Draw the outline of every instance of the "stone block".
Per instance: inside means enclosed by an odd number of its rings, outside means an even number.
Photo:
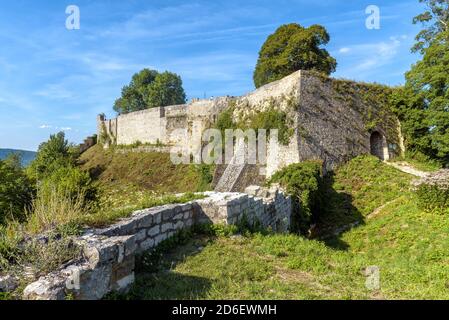
[[[170,230],[173,230],[173,223],[164,223],[161,227],[161,232],[163,233]]]
[[[160,227],[161,226],[157,225],[155,226],[149,230],[148,231],[148,236],[153,237],[160,233]]]
[[[151,238],[146,240],[142,242],[141,242],[139,247],[140,249],[140,251],[146,251],[154,247],[155,246],[155,242],[154,239]]]

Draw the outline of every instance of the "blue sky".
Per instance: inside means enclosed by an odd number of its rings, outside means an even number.
[[[412,17],[424,10],[417,0],[379,1],[335,1],[307,1],[297,0],[243,1],[231,0],[219,1],[123,0],[73,1],[47,0],[2,1],[0,8],[0,144],[0,148],[16,148],[34,150],[53,133],[64,129],[69,140],[77,143],[96,130],[96,114],[103,112],[113,117],[112,106],[123,85],[128,83],[133,73],[145,67],[175,72],[181,75],[188,98],[227,95],[240,95],[253,90],[252,74],[260,48],[266,38],[281,24],[295,22],[304,25],[321,24],[328,29],[332,39],[327,48],[338,61],[337,72],[332,76],[395,85],[404,83],[404,73],[419,57],[410,53],[414,37],[420,28],[411,24]],[[381,30],[370,30],[365,27],[365,8],[373,3],[381,9]],[[81,29],[68,31],[65,26],[67,5],[78,5],[81,12]]]

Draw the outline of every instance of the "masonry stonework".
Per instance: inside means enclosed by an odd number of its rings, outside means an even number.
[[[308,71],[298,71],[280,80],[266,85],[244,96],[235,98],[225,97],[208,100],[196,100],[186,105],[150,109],[122,115],[115,119],[107,120],[103,117],[98,118],[99,137],[108,136],[113,143],[128,145],[138,141],[151,144],[163,144],[171,146],[188,147],[192,154],[201,154],[201,142],[202,132],[213,125],[222,111],[232,106],[234,120],[238,121],[259,112],[263,112],[273,107],[278,111],[286,113],[294,132],[286,146],[271,140],[267,149],[266,169],[265,173],[267,177],[286,165],[307,160],[322,160],[326,171],[332,170],[340,164],[359,155],[372,153],[385,161],[404,152],[399,120],[381,101],[365,100],[361,92],[375,85],[357,83],[327,78]]]
[[[208,223],[229,225],[237,224],[243,220],[253,224],[257,223],[265,228],[269,228],[277,232],[285,232],[289,230],[292,211],[292,199],[276,186],[265,188],[254,186],[248,188],[247,193],[228,193],[206,192],[204,199],[198,200],[183,204],[168,205],[137,211],[129,218],[123,219],[119,222],[107,228],[89,230],[75,241],[82,249],[85,258],[81,261],[73,262],[27,286],[24,291],[24,298],[35,300],[61,300],[69,298],[80,300],[94,300],[103,298],[107,293],[114,291],[126,291],[134,281],[135,256],[152,249],[159,245],[163,241],[172,237],[178,232],[196,225]]]

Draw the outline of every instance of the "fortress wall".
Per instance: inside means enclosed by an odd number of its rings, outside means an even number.
[[[359,96],[354,94],[357,90],[356,85],[361,85],[354,83],[349,92],[337,92],[333,82],[338,80],[330,79],[325,81],[321,78],[303,71],[301,78],[301,87],[300,102],[298,108],[298,145],[300,161],[310,159],[323,159],[326,170],[332,170],[339,164],[359,155],[370,153],[370,139],[372,132],[378,131],[385,140],[386,155],[384,156],[386,160],[390,157],[397,156],[400,151],[399,134],[397,127],[397,118],[382,105],[366,105]],[[377,124],[372,128],[368,127],[368,117]]]
[[[289,108],[287,98],[291,97],[297,100],[299,97],[300,92],[301,70],[294,73],[277,81],[265,85],[259,88],[254,91],[243,96],[238,99],[237,105],[242,106],[248,105],[252,108],[256,107],[259,110],[263,110],[268,107],[271,101],[276,101],[276,106],[280,111],[285,111]],[[243,107],[238,109],[244,109]]]
[[[320,159],[324,161],[325,168],[328,170],[334,169],[337,165],[358,155],[370,153],[370,134],[365,128],[364,120],[361,113],[354,108],[349,108],[337,98],[330,82],[324,84],[320,78],[303,74],[301,81],[301,97],[298,110],[298,147],[300,160],[316,159]]]
[[[117,144],[131,144],[137,141],[144,143],[155,143],[158,141],[165,142],[165,130],[163,130],[163,124],[160,119],[164,116],[164,112],[163,108],[152,108],[144,110],[122,115],[117,118]]]
[[[332,79],[309,71],[298,71],[280,80],[266,85],[239,98],[223,97],[193,101],[189,104],[150,109],[119,116],[114,124],[114,119],[104,122],[112,135],[116,130],[117,144],[132,144],[138,140],[144,143],[156,143],[159,139],[161,143],[188,147],[195,153],[200,153],[202,133],[215,123],[220,113],[231,105],[234,111],[233,118],[237,122],[259,112],[264,112],[271,108],[284,112],[294,132],[288,145],[269,146],[268,151],[266,172],[268,176],[286,165],[307,160],[323,160],[326,171],[332,170],[341,163],[361,154],[368,154],[374,150],[380,158],[386,160],[402,153],[403,146],[397,117],[377,100],[377,95],[366,96],[366,92],[370,93],[385,90],[379,86]],[[373,134],[377,134],[377,138],[373,140]]]

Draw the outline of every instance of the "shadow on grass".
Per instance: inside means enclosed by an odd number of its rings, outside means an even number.
[[[109,299],[144,300],[192,300],[205,298],[211,286],[211,280],[198,276],[185,275],[174,270],[176,266],[185,262],[187,258],[197,255],[210,241],[214,241],[209,237],[196,235],[185,243],[167,251],[162,254],[150,258],[144,255],[137,259],[136,264],[136,280],[130,291],[127,294],[108,297]],[[151,259],[151,261],[145,261],[145,259]]]
[[[350,246],[340,238],[342,234],[356,226],[364,225],[365,221],[364,217],[358,209],[353,204],[353,197],[349,194],[342,191],[338,191],[334,189],[334,172],[329,172],[324,179],[323,208],[316,222],[317,233],[315,237],[316,239],[321,241],[330,247],[336,250],[347,250]]]

